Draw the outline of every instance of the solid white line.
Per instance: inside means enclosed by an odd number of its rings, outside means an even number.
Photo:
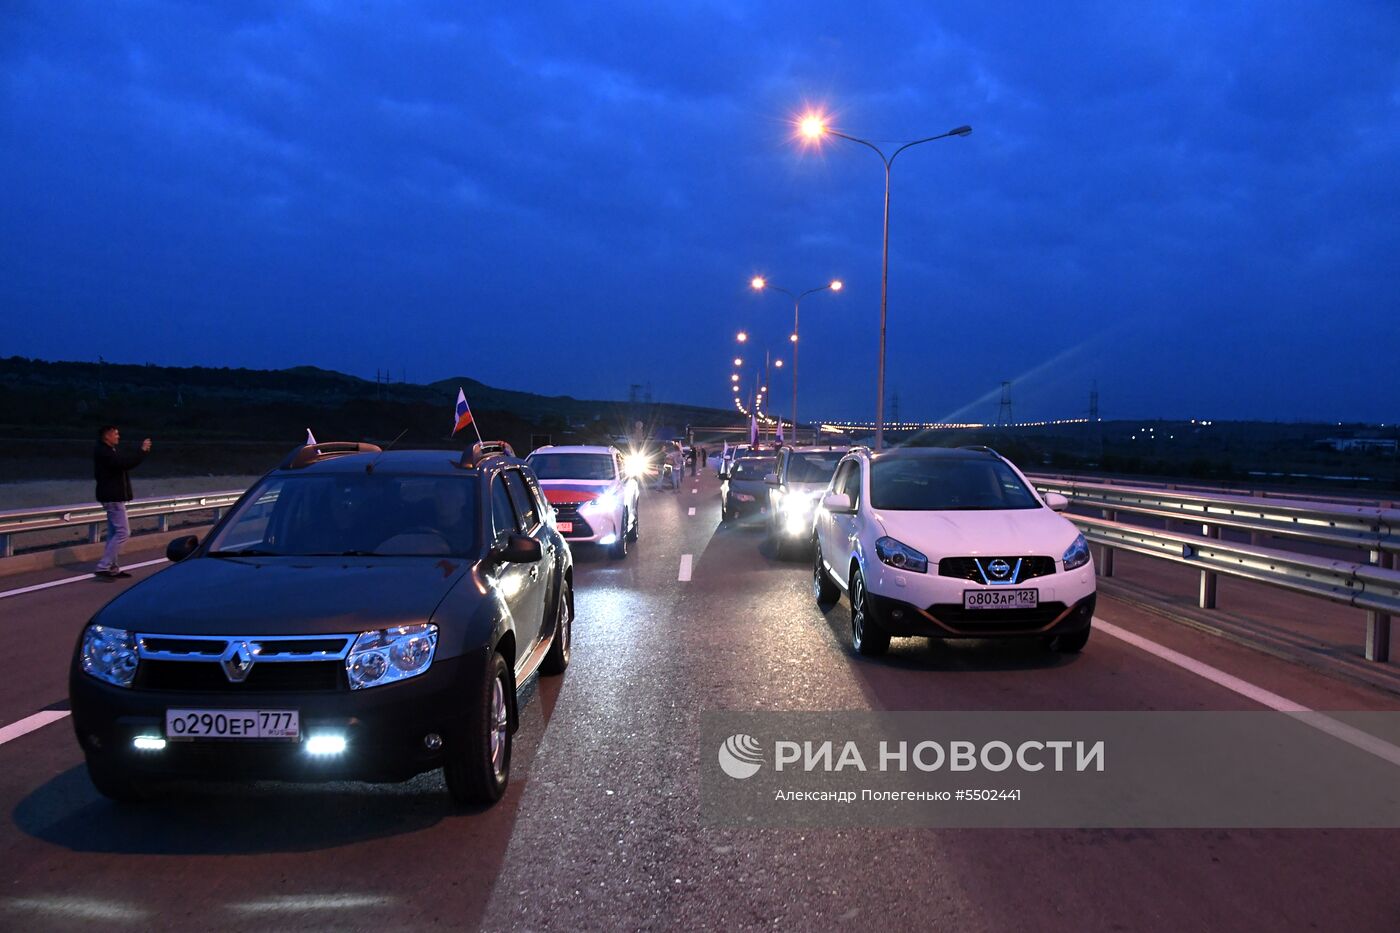
[[[696,513],[696,507],[690,507],[688,511],[688,516],[694,516]]]
[[[82,581],[95,579],[96,575],[90,573],[6,591],[0,591],[0,599],[16,596]],[[125,566],[123,569],[128,570],[137,569],[167,562],[167,558],[161,558]]]
[[[1317,712],[1304,705],[1241,679],[1212,666],[1095,617],[1093,621],[1094,628],[1268,708],[1287,714],[1298,721],[1400,767],[1400,748],[1392,744],[1325,714]]]
[[[691,554],[683,554],[680,561],[678,580],[682,582],[686,582],[691,580],[693,559]]]
[[[0,745],[7,743],[53,722],[61,720],[69,716],[70,712],[66,710],[45,710],[30,716],[24,719],[0,728]]]

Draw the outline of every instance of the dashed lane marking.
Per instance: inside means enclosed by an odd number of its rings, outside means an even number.
[[[1301,722],[1395,765],[1400,766],[1400,748],[1332,717],[1256,685],[1096,617],[1092,620],[1095,629],[1135,647],[1268,708],[1284,713]]]
[[[70,710],[45,710],[0,728],[0,746],[54,722],[64,719],[70,715]]]
[[[696,507],[690,507],[688,511],[688,516],[694,516],[696,513]]]
[[[0,599],[16,596],[82,581],[96,579],[96,574],[88,573],[77,576],[70,577],[29,586],[0,592]],[[125,566],[123,569],[130,570],[166,563],[167,559],[162,558]]]
[[[691,581],[693,558],[691,554],[683,554],[680,560],[678,579],[681,583]]]

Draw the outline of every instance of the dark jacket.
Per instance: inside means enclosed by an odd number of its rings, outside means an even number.
[[[109,446],[99,439],[94,450],[94,474],[96,482],[96,498],[98,502],[129,502],[133,497],[128,471],[134,468],[144,460],[146,454],[138,448],[128,451],[121,451]]]

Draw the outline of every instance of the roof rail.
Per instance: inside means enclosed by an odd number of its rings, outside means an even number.
[[[975,451],[988,453],[999,458],[1002,456],[996,450],[985,445],[961,445],[958,449]]]
[[[381,447],[373,444],[358,442],[324,442],[300,446],[292,450],[279,465],[277,469],[301,469],[319,461],[360,453],[382,453]]]
[[[473,468],[479,465],[483,460],[495,456],[516,457],[513,449],[509,444],[503,441],[486,441],[482,440],[472,445],[463,455],[458,465],[462,468]]]

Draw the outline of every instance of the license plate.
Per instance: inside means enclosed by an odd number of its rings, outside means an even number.
[[[227,710],[168,709],[166,714],[165,733],[168,740],[224,739],[278,739],[299,740],[299,710]]]
[[[573,523],[569,521],[560,521],[556,523],[557,530],[563,533],[572,533],[573,529]]]
[[[1032,609],[1038,607],[1038,589],[1020,589],[1006,590],[991,589],[987,590],[964,590],[964,609],[971,610],[1014,609]]]

